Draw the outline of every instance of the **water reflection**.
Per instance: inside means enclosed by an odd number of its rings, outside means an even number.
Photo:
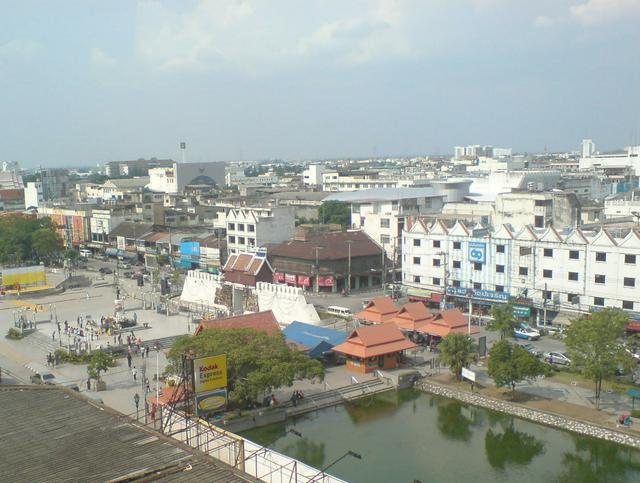
[[[294,441],[291,443],[284,446],[282,452],[309,465],[319,468],[323,466],[325,461],[325,443],[316,443],[305,437]]]
[[[562,483],[620,482],[637,481],[640,470],[640,459],[637,452],[605,441],[573,435],[576,451],[572,453],[566,452],[563,457],[563,470],[558,479]]]
[[[432,406],[434,400],[437,410],[437,426],[443,436],[449,439],[454,440],[467,442],[471,439],[472,433],[471,429],[474,423],[474,415],[472,410],[455,401],[451,401],[444,399],[439,399],[431,398],[430,405]]]
[[[424,393],[411,389],[407,390],[389,392],[373,397],[360,399],[346,404],[345,408],[351,420],[354,424],[360,424],[379,419],[383,419],[390,416],[394,413],[407,402],[414,402]],[[415,403],[413,407],[413,413],[417,409]]]
[[[495,432],[490,428],[485,435],[485,450],[488,462],[493,468],[500,469],[504,469],[508,464],[526,465],[530,464],[533,459],[544,452],[544,444],[533,436],[524,432],[519,431],[513,428],[513,418],[510,424],[504,429],[502,433]]]

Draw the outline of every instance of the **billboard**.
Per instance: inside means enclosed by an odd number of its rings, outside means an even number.
[[[194,242],[190,241],[188,242],[182,242],[180,245],[180,254],[184,257],[200,257],[200,242]]]
[[[194,360],[194,393],[199,394],[226,387],[227,385],[227,365],[226,354],[198,358]]]
[[[470,262],[482,263],[486,263],[486,243],[480,242],[469,242],[469,246],[468,257]]]
[[[208,412],[221,410],[225,409],[227,402],[227,388],[219,389],[196,395],[195,405],[198,416],[204,416]]]
[[[46,277],[45,270],[43,265],[34,266],[2,269],[1,272],[2,285],[9,287],[16,286],[41,285],[46,283]]]

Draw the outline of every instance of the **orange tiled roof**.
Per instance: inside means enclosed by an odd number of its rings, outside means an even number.
[[[345,342],[334,347],[333,351],[361,358],[368,358],[414,348],[417,346],[406,338],[394,324],[388,323],[373,326],[356,328],[350,335]]]
[[[416,329],[421,332],[436,336],[443,337],[453,332],[468,333],[468,320],[459,309],[451,309],[442,311],[437,314],[424,325]],[[481,331],[476,327],[471,327],[471,335]]]
[[[274,314],[271,310],[261,312],[246,314],[219,319],[205,320],[201,321],[194,334],[199,335],[203,330],[214,329],[253,328],[259,331],[267,333],[269,335],[280,332],[280,328]]]
[[[399,328],[414,331],[425,324],[434,317],[427,307],[422,302],[417,302],[413,303],[409,303],[404,305],[396,315],[390,320]]]
[[[380,324],[388,322],[395,316],[399,309],[398,308],[390,297],[380,297],[371,300],[361,312],[359,312],[355,315],[355,319],[364,320],[376,324]]]

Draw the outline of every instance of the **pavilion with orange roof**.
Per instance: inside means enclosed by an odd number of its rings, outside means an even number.
[[[420,327],[417,331],[431,336],[440,338],[445,337],[451,333],[469,333],[468,319],[464,315],[459,309],[455,309],[444,310],[439,312],[425,324]],[[475,334],[480,332],[479,327],[471,327],[470,334]]]
[[[390,297],[380,297],[370,300],[362,311],[355,314],[354,319],[361,321],[364,324],[380,324],[390,322],[399,310],[399,309]]]

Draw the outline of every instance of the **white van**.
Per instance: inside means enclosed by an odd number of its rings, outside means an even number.
[[[79,252],[80,256],[87,258],[91,256],[92,254],[91,250],[87,249],[80,249]]]
[[[352,314],[349,308],[342,307],[338,306],[331,306],[327,307],[327,313],[341,317],[350,317],[353,315]]]

